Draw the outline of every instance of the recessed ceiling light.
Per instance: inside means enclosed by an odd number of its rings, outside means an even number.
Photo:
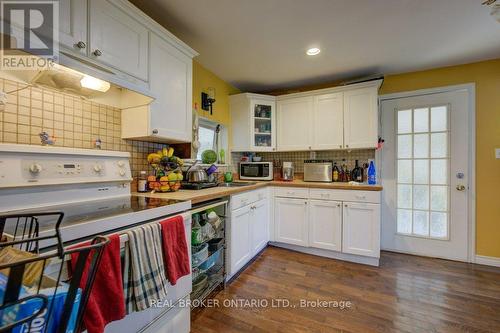
[[[318,48],[311,48],[307,50],[306,54],[312,56],[319,54],[322,51]]]

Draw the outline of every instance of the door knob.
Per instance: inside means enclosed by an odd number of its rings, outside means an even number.
[[[86,48],[86,43],[82,41],[78,41],[80,42],[76,43],[76,45],[79,49],[83,49]]]
[[[460,184],[461,185],[457,185],[456,188],[458,191],[465,191],[466,187],[465,186]]]
[[[96,57],[97,55],[97,57],[102,55],[102,51],[98,49],[96,49],[93,53]]]

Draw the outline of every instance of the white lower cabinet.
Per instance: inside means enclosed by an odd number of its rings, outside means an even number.
[[[302,246],[308,246],[308,233],[307,222],[308,218],[307,207],[307,199],[283,198],[275,198],[275,213],[274,217],[275,227],[275,241]]]
[[[268,199],[264,199],[259,201],[251,206],[252,210],[251,215],[251,236],[252,256],[256,254],[262,250],[267,244],[269,240],[269,203]]]
[[[236,274],[242,268],[256,255],[264,248],[266,247],[269,240],[270,206],[268,197],[262,193],[263,192],[259,190],[237,195],[231,198],[233,207],[237,207],[244,202],[246,206],[231,210],[228,253],[229,261],[228,276],[229,278]]]
[[[342,251],[342,203],[337,201],[311,200],[309,202],[309,246],[312,247],[337,251]]]
[[[368,191],[291,188],[282,188],[276,187],[274,191],[274,236],[272,240],[276,245],[307,253],[374,265],[378,265],[378,259],[380,255],[380,192]]]
[[[252,210],[249,205],[241,208],[231,211],[230,242],[230,275],[233,275],[241,269],[251,258],[251,244],[250,231]]]
[[[379,257],[380,253],[380,205],[376,204],[344,202],[343,207],[343,240],[342,251],[346,253],[365,256],[375,257]]]

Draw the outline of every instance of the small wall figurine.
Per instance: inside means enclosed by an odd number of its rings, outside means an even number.
[[[54,145],[55,143],[55,138],[54,136],[50,136],[46,131],[39,133],[39,136],[41,140],[41,144],[44,146],[49,145]]]

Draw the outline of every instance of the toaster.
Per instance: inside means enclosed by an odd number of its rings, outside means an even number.
[[[333,160],[304,160],[304,181],[309,182],[332,182],[333,180],[332,176],[333,166]]]

